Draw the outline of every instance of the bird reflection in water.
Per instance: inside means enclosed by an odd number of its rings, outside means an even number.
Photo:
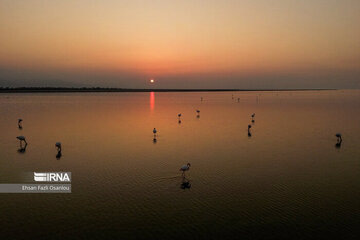
[[[184,189],[189,189],[191,188],[191,184],[189,180],[184,176],[182,176],[182,182],[180,186],[180,188],[186,190]]]
[[[26,142],[23,146],[22,142],[20,142],[20,148],[16,151],[18,151],[18,153],[24,154],[26,152],[27,144]]]
[[[59,160],[60,160],[60,159],[62,156],[62,154],[60,150],[56,155],[56,159]]]

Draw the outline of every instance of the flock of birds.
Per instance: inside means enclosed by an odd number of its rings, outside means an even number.
[[[255,123],[255,113],[254,113],[252,114],[251,115],[251,124],[248,125],[248,137],[251,137],[252,135],[251,131],[249,130],[252,128],[252,124]],[[180,169],[181,172],[182,170],[182,175],[185,180],[185,172],[190,170],[191,163],[187,163],[187,165],[183,165]],[[342,137],[341,133],[336,133],[335,136],[337,137],[337,141],[335,145],[335,147],[340,148],[342,143]],[[153,130],[154,137],[153,140],[154,143],[157,142],[157,131],[155,127]],[[189,182],[183,182],[182,187],[183,188],[190,188]],[[182,115],[180,112],[178,115],[178,122],[180,125],[181,121],[181,117]],[[196,110],[197,116],[198,119],[200,116],[200,110]],[[237,98],[237,101],[240,102],[240,98]],[[203,97],[201,97],[201,101],[203,101]],[[234,97],[232,94],[232,99],[234,99]]]
[[[186,188],[190,188],[191,186],[190,182],[185,178],[185,172],[190,170],[191,164],[187,163],[188,164],[184,165],[179,169],[182,173],[183,181],[181,185],[181,188],[186,189]],[[18,151],[18,152],[23,153],[26,151],[26,148],[28,144],[25,137],[21,135],[16,137],[20,142],[20,147]],[[56,142],[55,145],[57,152],[56,159],[60,159],[62,155],[62,147],[61,142]],[[335,145],[336,148],[340,148],[342,143],[342,134],[340,133],[336,133],[335,136],[337,137],[337,141]],[[250,130],[252,127],[252,125],[255,121],[255,114],[254,112],[251,116],[251,124],[248,125],[248,137],[252,137],[252,134]],[[153,142],[156,143],[157,141],[157,135],[158,131],[155,127],[153,130]],[[22,123],[24,119],[18,119],[18,127],[20,130],[23,129]],[[180,125],[182,115],[180,112],[178,115],[178,122]],[[200,110],[196,110],[196,117],[200,119]],[[237,98],[238,102],[240,101],[240,98]],[[203,97],[201,97],[201,101],[203,101]],[[233,94],[232,97],[234,99]]]
[[[178,170],[182,172],[182,181],[181,188],[184,189],[189,189],[191,186],[190,182],[185,176],[185,172],[190,170],[191,163],[190,165],[190,163],[186,163],[188,164],[182,166],[182,167]],[[153,142],[156,143],[157,141],[157,132],[158,132],[156,128],[153,128]],[[179,125],[181,123],[181,119],[182,115],[180,112],[178,115],[178,121]],[[200,110],[196,110],[196,117],[199,118],[200,118]],[[203,101],[203,99],[201,96],[201,101]]]
[[[18,152],[23,153],[25,153],[26,149],[26,148],[28,144],[26,140],[25,136],[20,135],[20,136],[15,137],[20,141],[20,149],[19,147]],[[55,146],[57,150],[56,158],[59,159],[61,158],[62,154],[62,147],[61,142],[57,142],[56,141]],[[23,128],[22,124],[23,120],[22,119],[18,119],[18,127],[21,131]]]

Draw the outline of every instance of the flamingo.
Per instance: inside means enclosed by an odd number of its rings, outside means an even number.
[[[22,119],[18,119],[18,128],[21,129],[22,129],[22,122],[23,120]]]
[[[335,145],[336,148],[340,148],[342,143],[342,137],[341,133],[338,133],[334,135],[337,137],[337,143]]]
[[[185,171],[191,170],[190,169],[191,164],[189,163],[186,164],[188,165],[184,165],[178,170],[181,171],[182,171],[182,175],[186,174],[185,173]]]
[[[342,142],[342,137],[341,133],[338,133],[334,135],[337,137],[337,141],[340,142]]]
[[[200,110],[196,110],[197,114],[197,118],[201,117],[200,116]]]
[[[61,152],[62,149],[61,142],[56,142],[55,145],[56,149],[57,147],[58,152]]]
[[[58,152],[56,156],[56,160],[57,158],[59,160],[62,156],[61,150],[62,150],[61,142],[57,142],[55,143],[55,147],[56,147]]]
[[[26,140],[24,136],[18,136],[16,137],[19,141],[20,139],[20,144],[23,142],[25,142],[26,146],[27,144]]]

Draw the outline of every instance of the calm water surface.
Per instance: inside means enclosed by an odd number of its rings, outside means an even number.
[[[72,171],[72,194],[0,194],[0,239],[5,239],[14,234],[50,239],[92,238],[137,239],[224,239],[229,238],[256,239],[294,239],[325,238],[333,236],[344,239],[355,239],[357,230],[360,226],[360,91],[340,90],[336,91],[176,93],[77,93],[39,94],[0,94],[0,183],[25,183],[29,174],[35,171]],[[186,177],[192,188],[181,189],[182,179],[179,168],[187,162],[191,162],[191,170],[186,173]],[[19,153],[17,135],[25,135],[29,144],[25,153]],[[58,141],[62,142],[64,152],[60,160],[56,159],[56,150],[54,144]],[[343,134],[342,148],[335,148],[337,131]],[[152,130],[155,126],[158,131],[158,140],[154,144]],[[17,118],[24,119],[22,131],[17,128]],[[252,124],[252,136],[248,138],[247,125]],[[177,113],[182,113],[182,123],[178,124]],[[251,123],[251,113],[256,113],[255,122]],[[196,109],[201,110],[200,117],[196,117]]]

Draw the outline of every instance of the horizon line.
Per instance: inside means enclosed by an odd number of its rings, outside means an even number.
[[[313,91],[336,90],[340,90],[335,88],[293,88],[285,89],[287,88],[261,89],[240,89],[236,88],[232,89],[227,88],[223,89],[219,88],[212,88],[208,89],[192,88],[187,89],[182,88],[176,89],[178,88],[153,88],[149,89],[145,88],[121,88],[99,87],[0,87],[0,93],[39,93],[44,92],[42,93],[53,92],[213,92],[228,91],[226,92],[233,91]]]

